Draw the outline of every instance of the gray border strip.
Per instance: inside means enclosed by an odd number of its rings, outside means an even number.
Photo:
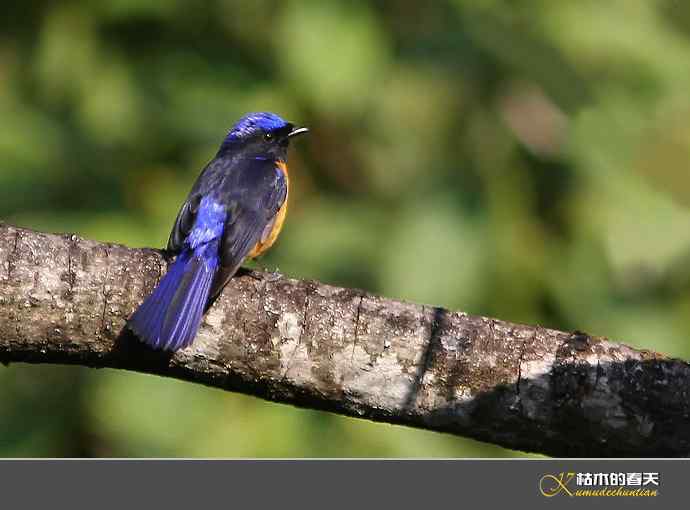
[[[605,506],[610,509],[634,506],[647,507],[684,508],[686,501],[686,474],[690,466],[683,460],[569,460],[184,460],[37,460],[0,460],[0,508],[38,508],[43,506],[73,508],[206,508],[305,508],[397,508],[433,509],[441,507],[457,509],[490,508],[545,505],[552,508]],[[561,492],[552,497],[543,497],[539,488],[541,477],[569,472],[598,473],[659,472],[658,496],[654,497],[572,497]],[[576,489],[574,478],[568,486]]]

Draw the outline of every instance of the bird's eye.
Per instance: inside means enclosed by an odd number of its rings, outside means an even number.
[[[264,134],[264,140],[267,141],[271,141],[273,138],[273,134],[270,132],[268,132]]]

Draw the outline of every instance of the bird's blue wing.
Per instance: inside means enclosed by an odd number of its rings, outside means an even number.
[[[232,162],[225,159],[216,158],[209,163],[200,174],[192,187],[187,198],[180,208],[169,237],[167,249],[174,253],[178,253],[183,250],[185,242],[195,225],[202,199],[209,196],[214,189],[223,185],[225,176],[230,173],[232,166]]]

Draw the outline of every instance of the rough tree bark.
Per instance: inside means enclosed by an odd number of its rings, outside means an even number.
[[[353,416],[453,433],[513,448],[561,456],[686,456],[690,450],[690,366],[685,362],[580,333],[569,333],[385,299],[362,291],[248,272],[235,277],[209,312],[193,346],[173,355],[147,350],[124,328],[125,320],[165,272],[168,261],[160,251],[87,241],[74,235],[52,235],[0,224],[0,362],[58,363],[127,369],[178,378],[269,399]]]

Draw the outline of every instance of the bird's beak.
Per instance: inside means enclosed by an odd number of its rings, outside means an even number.
[[[291,130],[288,134],[289,138],[306,133],[310,130],[309,129],[305,127],[296,127]]]

